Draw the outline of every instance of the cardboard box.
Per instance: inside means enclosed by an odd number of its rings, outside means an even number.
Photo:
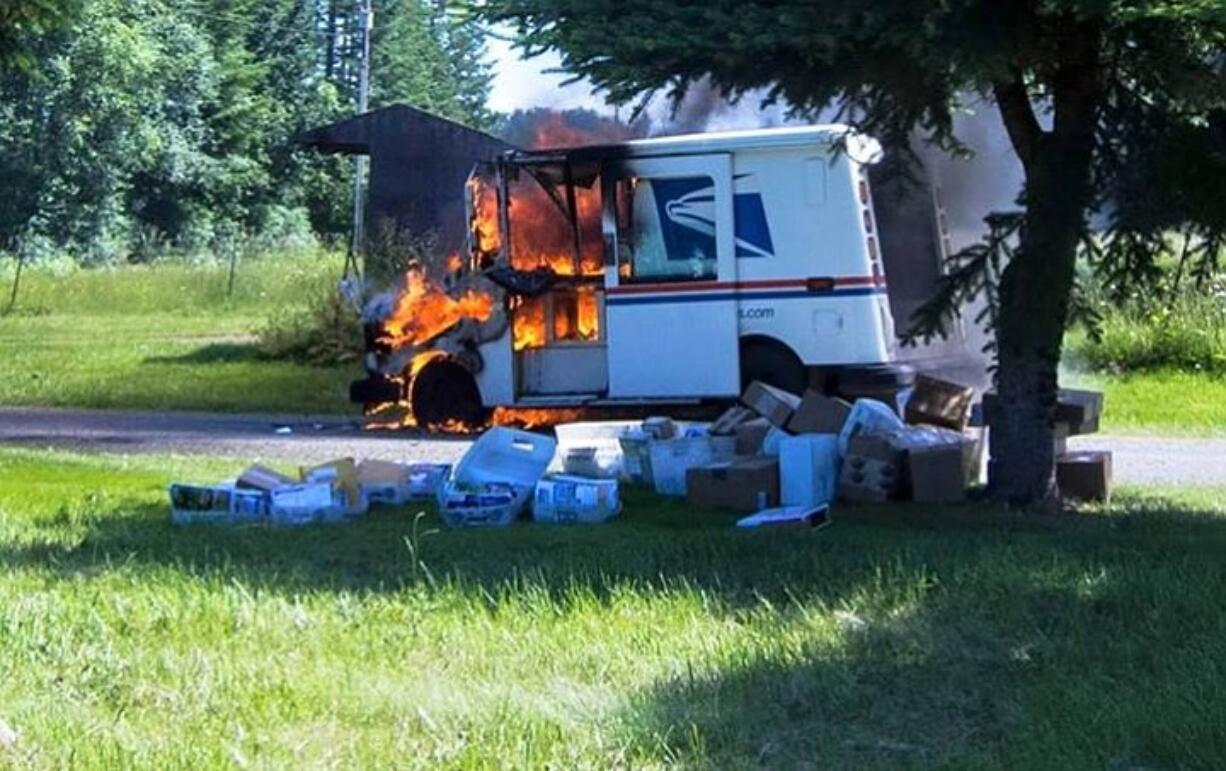
[[[236,487],[243,488],[261,490],[265,492],[270,492],[289,485],[297,484],[300,480],[260,465],[252,465],[243,471],[236,481]]]
[[[840,433],[847,418],[851,412],[853,406],[843,399],[828,397],[816,390],[809,390],[804,395],[799,405],[785,427],[793,434],[836,434]]]
[[[742,402],[777,427],[784,428],[787,424],[793,413],[801,403],[800,397],[754,380],[747,388],[741,398]]]
[[[965,500],[966,486],[966,459],[968,442],[912,448],[907,453],[906,469],[910,483],[911,499],[917,502],[959,502]]]
[[[1075,451],[1066,453],[1057,459],[1057,484],[1062,496],[1082,500],[1105,501],[1109,499],[1112,481],[1112,453],[1108,451]]]
[[[736,440],[735,451],[737,455],[757,455],[762,453],[764,440],[772,427],[769,421],[764,418],[754,418],[756,419],[742,423],[736,427],[734,434]]]
[[[1059,389],[1057,395],[1057,404],[1054,416],[1055,425],[1065,424],[1068,430],[1066,436],[1084,435],[1098,432],[1105,398],[1101,392],[1072,389]],[[997,393],[988,392],[983,395],[982,404],[982,419],[985,425],[990,426],[994,419],[994,410],[1002,409]]]
[[[1102,392],[1072,389],[1059,389],[1057,399],[1055,422],[1068,424],[1069,436],[1098,433],[1104,399]]]
[[[904,416],[908,423],[934,425],[961,431],[965,429],[969,421],[974,395],[974,389],[924,375],[916,376],[914,387],[910,397],[907,401]]]
[[[690,468],[686,474],[686,495],[689,505],[703,508],[726,509],[741,512],[751,512],[777,505],[779,501],[779,462],[773,458],[750,458]],[[765,506],[761,499],[761,494],[765,494]]]
[[[711,424],[709,431],[712,435],[733,435],[740,424],[753,420],[757,417],[753,411],[746,407],[735,405],[727,410]]]
[[[301,479],[305,482],[330,484],[334,490],[344,495],[347,510],[356,514],[363,509],[362,496],[355,463],[352,458],[341,458],[313,467],[304,467],[300,469]]]
[[[887,437],[871,435],[860,435],[851,438],[840,472],[838,484],[838,495],[841,500],[860,502],[885,502],[896,495],[900,484],[903,453],[891,445]]]

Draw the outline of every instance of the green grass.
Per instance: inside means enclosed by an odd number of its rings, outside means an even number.
[[[1223,490],[1128,492],[1110,507],[1057,521],[1019,521],[978,508],[840,508],[832,526],[818,532],[734,530],[730,519],[633,493],[621,519],[608,526],[433,533],[429,514],[415,534],[412,509],[384,510],[349,525],[296,530],[172,528],[163,489],[171,478],[208,480],[237,471],[236,464],[214,460],[110,457],[0,449],[0,683],[0,716],[23,734],[0,763],[47,768],[401,767],[1010,768],[1220,768],[1226,761],[1226,515]]]
[[[1104,432],[1132,434],[1162,434],[1182,436],[1226,436],[1226,377],[1200,372],[1185,372],[1162,370],[1118,375],[1075,373],[1062,373],[1061,383],[1073,387],[1097,388],[1104,392],[1105,405],[1102,426]]]
[[[212,410],[234,412],[351,413],[346,386],[356,373],[355,367],[316,367],[261,359],[252,336],[272,314],[295,307],[323,284],[335,279],[339,263],[333,255],[309,255],[294,258],[255,260],[240,266],[234,296],[228,296],[226,266],[171,264],[67,272],[29,271],[23,277],[20,299],[13,313],[0,319],[0,404],[104,408]]]

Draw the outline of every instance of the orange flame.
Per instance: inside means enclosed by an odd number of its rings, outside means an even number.
[[[465,318],[471,318],[479,322],[487,320],[493,312],[494,300],[490,295],[469,289],[458,298],[451,297],[419,270],[411,270],[406,275],[406,287],[398,296],[394,310],[383,323],[383,331],[379,341],[394,346],[423,344],[443,333]]]

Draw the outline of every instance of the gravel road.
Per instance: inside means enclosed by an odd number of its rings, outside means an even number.
[[[466,438],[429,436],[405,432],[388,433],[363,431],[356,419],[331,416],[288,416],[69,410],[40,408],[0,408],[0,445],[61,448],[87,452],[192,454],[299,463],[316,463],[344,456],[452,462],[460,457],[471,443]],[[1099,434],[1071,439],[1070,446],[1079,449],[1107,449],[1113,451],[1114,475],[1118,483],[1154,484],[1226,485],[1226,438],[1174,438]]]

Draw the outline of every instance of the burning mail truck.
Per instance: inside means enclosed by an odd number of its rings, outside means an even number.
[[[905,377],[904,359],[924,353],[899,346],[895,330],[926,297],[939,276],[948,243],[933,187],[906,174],[878,184],[881,147],[844,126],[826,125],[687,135],[549,150],[512,151],[477,167],[469,181],[470,248],[432,276],[424,267],[410,273],[398,296],[368,305],[368,379],[354,384],[352,396],[373,409],[400,404],[407,420],[433,426],[482,425],[492,410],[718,402],[738,396],[746,382],[757,378],[799,392],[819,374],[827,381]]]

